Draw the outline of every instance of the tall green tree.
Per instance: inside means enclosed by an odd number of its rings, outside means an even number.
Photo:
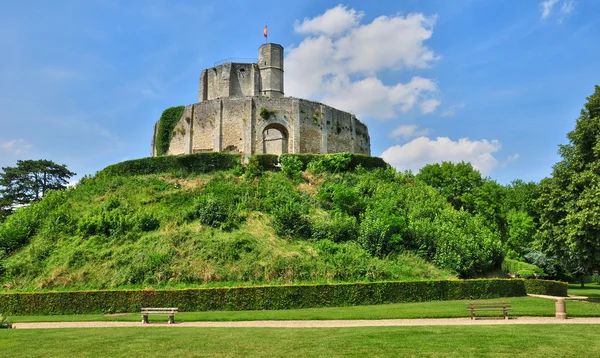
[[[574,275],[580,277],[583,286],[583,275],[600,270],[600,86],[595,85],[595,93],[588,97],[573,130],[566,135],[570,143],[560,146],[559,153],[563,159],[553,166],[552,177],[542,180],[539,187],[539,197],[536,202],[540,215],[540,228],[537,239],[539,247],[544,251],[557,257],[563,266]]]
[[[0,203],[3,207],[9,207],[31,203],[33,201],[39,201],[48,190],[58,190],[66,188],[69,179],[76,174],[68,170],[66,166],[55,163],[49,160],[17,160],[17,167],[3,167],[0,173],[0,194],[2,199]]]
[[[430,164],[423,167],[416,176],[416,179],[436,189],[458,210],[462,208],[470,211],[470,209],[465,201],[465,195],[484,184],[484,180],[479,171],[475,170],[470,163],[460,162],[461,163],[443,162],[440,164]]]

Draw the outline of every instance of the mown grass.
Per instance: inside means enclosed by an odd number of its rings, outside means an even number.
[[[465,307],[467,300],[456,300],[452,301],[441,301],[362,306],[300,309],[284,310],[236,311],[182,312],[176,315],[176,321],[181,322],[206,321],[243,321],[266,320],[347,320],[370,319],[401,319],[424,318],[446,318],[469,317],[470,313]],[[493,300],[511,302],[512,308],[510,316],[555,316],[555,304],[553,300],[531,297],[514,297]],[[11,316],[8,320],[14,323],[19,322],[48,322],[71,321],[137,321],[141,320],[139,312],[125,315],[66,315],[44,316]],[[585,302],[567,301],[567,312],[570,317],[600,317],[600,304]],[[499,311],[480,314],[486,316],[499,316],[503,314]],[[152,316],[151,321],[166,321],[166,317]],[[492,300],[481,300],[483,302]]]
[[[586,296],[590,298],[596,299],[600,299],[600,284],[589,284],[585,284],[584,288],[580,288],[580,284],[569,284],[568,289],[568,293],[571,295]]]
[[[32,330],[5,330],[0,333],[0,351],[9,353],[10,357],[134,357],[149,356],[194,357],[210,356],[219,357],[249,356],[260,357],[337,357],[418,356],[441,357],[566,357],[592,357],[600,355],[600,342],[597,338],[597,325],[532,325],[512,326],[439,326],[411,327],[312,328],[170,328],[111,328]]]

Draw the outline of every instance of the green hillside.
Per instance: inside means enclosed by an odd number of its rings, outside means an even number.
[[[365,169],[347,155],[329,156],[307,162],[306,158],[289,156],[282,164],[281,171],[269,165],[269,158],[254,159],[246,169],[239,166],[203,173],[217,167],[205,165],[196,172],[183,165],[178,171],[162,164],[202,161],[202,155],[125,162],[109,168],[93,177],[85,177],[75,188],[47,194],[40,202],[18,210],[0,225],[0,283],[4,290],[106,288],[129,287],[177,287],[298,283],[303,282],[343,282],[464,277],[473,277],[499,267],[503,256],[499,237],[485,226],[480,218],[455,209],[434,189],[387,168]]]

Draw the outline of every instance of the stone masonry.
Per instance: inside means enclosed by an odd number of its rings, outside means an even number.
[[[187,154],[212,151],[242,153],[246,156],[256,154],[309,153],[327,153],[348,152],[370,155],[370,139],[367,127],[353,115],[318,102],[284,96],[283,85],[283,49],[281,45],[268,43],[260,46],[258,63],[225,63],[201,72],[199,84],[198,103],[186,106],[183,115],[174,130],[168,153],[170,155]],[[158,126],[157,122],[154,133],[155,140]],[[152,155],[156,155],[154,145]]]

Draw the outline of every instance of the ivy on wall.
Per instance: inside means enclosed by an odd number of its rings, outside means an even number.
[[[185,107],[183,106],[178,106],[174,107],[171,107],[165,110],[162,114],[159,122],[155,144],[157,156],[165,155],[168,151],[171,140],[173,136],[173,131],[176,125],[181,118],[183,114]]]

